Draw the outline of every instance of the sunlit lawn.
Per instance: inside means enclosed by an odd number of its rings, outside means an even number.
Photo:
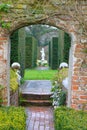
[[[25,70],[25,72],[24,79],[27,80],[51,80],[54,75],[57,71],[58,70]]]

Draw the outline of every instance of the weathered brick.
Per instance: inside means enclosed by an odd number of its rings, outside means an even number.
[[[76,104],[72,104],[71,107],[75,109],[77,108],[77,105]]]
[[[78,90],[79,87],[77,85],[73,86],[75,85],[72,86],[72,91],[77,90]]]
[[[0,41],[7,40],[7,37],[0,37]]]
[[[86,99],[87,101],[87,95],[82,95],[81,94],[80,99]]]
[[[79,77],[76,75],[72,77],[72,80],[78,80]]]

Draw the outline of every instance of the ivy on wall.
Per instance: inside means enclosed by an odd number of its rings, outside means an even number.
[[[0,14],[0,26],[3,28],[8,28],[6,29],[10,28],[11,25],[10,22],[5,22],[2,17],[3,15],[4,14]],[[8,13],[10,9],[10,4],[2,3],[0,5],[0,12]]]

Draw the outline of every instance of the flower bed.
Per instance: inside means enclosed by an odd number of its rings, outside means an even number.
[[[87,112],[81,111],[83,110],[78,111],[70,108],[64,107],[58,107],[60,108],[56,108],[54,111],[54,114],[55,118],[54,116],[55,120],[55,130],[87,130]]]
[[[25,130],[26,128],[26,116],[24,108],[20,107],[1,107],[0,110],[0,130]]]

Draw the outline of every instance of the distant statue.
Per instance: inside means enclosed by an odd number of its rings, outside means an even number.
[[[45,59],[45,55],[44,48],[42,48],[40,52],[41,52],[41,60],[44,61]]]

